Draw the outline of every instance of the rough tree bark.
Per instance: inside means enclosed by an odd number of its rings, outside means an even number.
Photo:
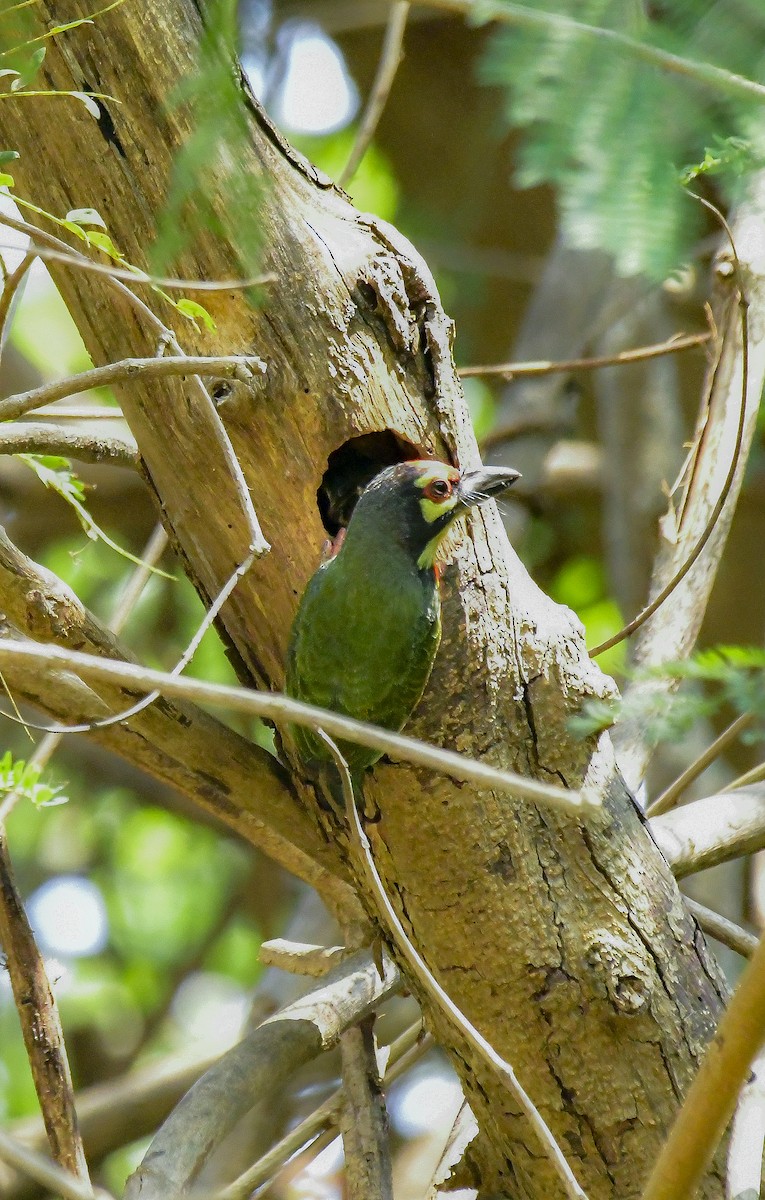
[[[495,509],[482,509],[458,541],[443,583],[445,636],[430,685],[410,729],[415,734],[544,778],[578,786],[585,775],[604,792],[605,816],[585,825],[406,766],[380,763],[368,788],[383,816],[372,832],[373,849],[397,908],[432,970],[475,1025],[511,1063],[557,1137],[590,1199],[637,1197],[715,1023],[724,990],[701,936],[616,772],[607,739],[597,746],[570,735],[566,721],[587,697],[608,694],[611,684],[589,660],[578,620],[539,592],[510,548]],[[338,191],[294,155],[251,104],[251,148],[240,168],[266,185],[256,214],[264,235],[266,267],[278,275],[257,311],[236,291],[205,298],[218,326],[216,335],[177,330],[188,353],[258,353],[269,363],[266,375],[236,387],[220,407],[272,552],[255,564],[222,612],[225,635],[258,686],[280,688],[287,635],[299,592],[317,564],[324,535],[315,497],[331,453],[357,435],[389,429],[422,451],[470,465],[477,452],[450,356],[450,328],[424,264],[398,233],[355,211]],[[172,153],[189,133],[189,114],[165,105],[171,89],[192,70],[200,20],[193,0],[167,0],[150,11],[129,3],[51,41],[44,65],[45,87],[100,91],[119,98],[96,123],[76,101],[5,101],[0,110],[1,144],[22,152],[14,173],[24,193],[56,214],[87,205],[99,208],[115,241],[132,261],[142,264],[165,194]],[[122,387],[122,404],[166,524],[200,592],[213,597],[247,552],[248,534],[241,513],[227,498],[195,421],[195,391],[181,379]],[[483,1131],[474,1158],[484,1194],[550,1200],[561,1195],[559,1182],[510,1096],[435,1013],[428,1017],[452,1057]],[[96,363],[155,351],[156,335],[97,278],[58,268],[57,280]],[[232,248],[205,234],[178,267],[183,276],[226,278],[239,270]],[[61,20],[60,6],[41,0],[34,10],[42,28]],[[291,785],[312,814],[319,812],[312,788],[295,774]],[[704,1185],[707,1198],[723,1195],[718,1172]],[[67,5],[67,19],[89,15],[84,2]]]

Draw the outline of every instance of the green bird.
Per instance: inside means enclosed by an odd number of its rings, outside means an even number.
[[[400,731],[419,702],[429,677],[441,637],[440,605],[437,554],[445,535],[456,520],[514,483],[520,474],[510,468],[484,467],[464,473],[441,461],[422,460],[399,463],[382,471],[363,489],[335,554],[320,565],[304,591],[290,634],[285,691],[294,698],[391,730]],[[317,775],[333,760],[329,748],[309,728],[293,727],[293,736],[300,759],[311,773]],[[380,758],[380,751],[342,741],[338,744],[354,777]]]

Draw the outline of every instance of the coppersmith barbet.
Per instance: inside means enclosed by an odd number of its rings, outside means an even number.
[[[418,703],[428,680],[441,637],[440,602],[436,558],[441,542],[452,524],[471,509],[508,488],[520,475],[510,468],[484,467],[464,473],[440,461],[420,460],[396,464],[380,472],[361,493],[338,551],[318,568],[305,589],[292,627],[288,653],[286,692],[294,698],[398,732]],[[308,728],[294,727],[293,735],[301,761],[315,774],[333,760],[329,748]],[[338,744],[355,777],[380,757],[380,751],[342,741]]]

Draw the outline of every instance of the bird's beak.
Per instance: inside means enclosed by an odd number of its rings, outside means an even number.
[[[508,467],[481,466],[480,468],[468,472],[462,476],[458,488],[459,501],[462,506],[469,508],[479,505],[505,491],[522,476],[519,471]]]

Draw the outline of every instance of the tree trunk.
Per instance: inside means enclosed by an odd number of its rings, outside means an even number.
[[[477,512],[457,542],[443,581],[444,639],[427,693],[408,729],[416,735],[542,778],[577,787],[585,776],[605,794],[605,815],[585,824],[404,765],[380,762],[366,790],[383,815],[370,838],[387,887],[431,970],[477,1028],[514,1067],[563,1149],[589,1199],[637,1197],[715,1025],[723,989],[705,944],[615,769],[607,737],[598,746],[571,735],[566,722],[588,697],[609,694],[612,685],[588,659],[578,619],[540,593],[512,551],[494,507]],[[474,465],[477,451],[450,355],[450,328],[424,264],[396,231],[356,212],[342,194],[294,155],[251,103],[251,151],[240,167],[263,185],[256,216],[263,232],[265,267],[277,275],[257,310],[236,290],[201,297],[217,322],[217,333],[196,334],[168,309],[188,353],[259,353],[269,365],[266,374],[236,388],[219,408],[272,550],[243,579],[222,612],[224,631],[252,680],[262,687],[281,688],[286,641],[299,594],[318,562],[324,533],[315,498],[330,455],[352,437],[386,429],[428,454]],[[119,98],[97,123],[76,100],[5,100],[0,110],[1,144],[22,152],[14,171],[21,193],[60,216],[75,207],[95,206],[128,259],[142,266],[165,195],[172,154],[190,132],[186,112],[165,106],[174,85],[192,71],[200,24],[193,0],[167,0],[150,11],[128,3],[48,42],[45,87],[98,91]],[[119,396],[167,526],[202,594],[212,598],[248,552],[248,529],[214,448],[190,381],[167,380],[124,385]],[[482,1130],[475,1156],[484,1194],[551,1200],[562,1190],[513,1098],[437,1014],[428,1017],[459,1071]],[[156,335],[97,277],[58,267],[56,279],[96,363],[155,351]],[[217,278],[239,274],[235,252],[210,233],[199,238],[178,269],[184,277]],[[43,0],[35,9],[43,29],[54,23],[56,5]],[[312,786],[295,778],[302,801],[319,814]],[[708,1178],[704,1196],[723,1196],[719,1175]],[[87,17],[86,4],[75,2],[66,15]]]

